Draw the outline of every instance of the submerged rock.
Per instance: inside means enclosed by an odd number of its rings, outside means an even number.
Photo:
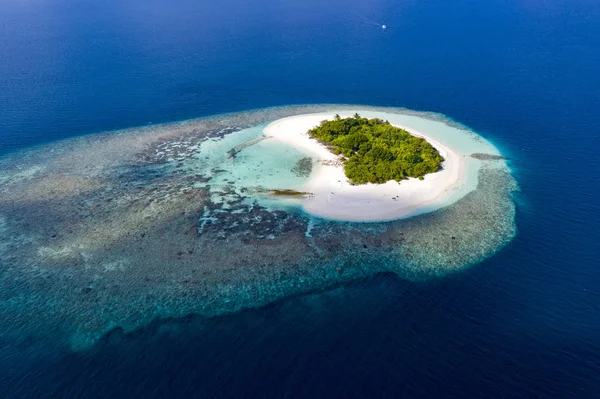
[[[292,167],[292,171],[296,176],[301,177],[307,177],[311,174],[313,165],[313,159],[310,157],[304,157],[297,161],[293,168]]]
[[[506,160],[506,157],[505,157],[501,155],[492,154],[478,153],[473,153],[475,154],[471,154],[471,157],[476,159],[483,160]]]

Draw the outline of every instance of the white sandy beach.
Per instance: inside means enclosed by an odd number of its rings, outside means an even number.
[[[384,184],[351,185],[345,175],[343,167],[337,156],[331,153],[326,147],[308,136],[307,131],[316,126],[324,119],[332,119],[335,114],[308,114],[280,119],[268,125],[264,130],[264,135],[294,147],[312,157],[315,162],[310,176],[302,190],[314,194],[308,198],[303,199],[302,206],[305,212],[320,217],[338,220],[367,221],[380,221],[404,218],[431,211],[448,205],[448,198],[466,183],[465,157],[460,153],[438,138],[434,139],[426,134],[407,127],[394,124],[416,136],[423,137],[435,147],[445,159],[442,170],[425,176],[424,180],[410,179],[400,182],[390,181]],[[344,118],[353,114],[339,113]]]

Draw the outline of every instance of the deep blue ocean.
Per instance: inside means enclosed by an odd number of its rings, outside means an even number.
[[[600,2],[593,0],[219,0],[145,0],[0,0],[0,153],[64,138],[116,129],[278,105],[317,103],[345,103],[403,107],[442,113],[470,127],[495,143],[507,157],[522,191],[516,196],[518,234],[512,243],[487,261],[457,274],[424,282],[409,282],[393,275],[382,275],[333,290],[284,300],[269,306],[209,320],[191,316],[182,320],[160,321],[132,335],[111,334],[90,352],[76,353],[14,349],[9,343],[0,344],[0,397],[4,398],[307,397],[600,398]],[[385,31],[368,20],[387,24]]]

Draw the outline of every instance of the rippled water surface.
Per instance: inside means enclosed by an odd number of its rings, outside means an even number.
[[[36,0],[27,2],[0,1],[0,151],[3,160],[0,178],[0,282],[0,397],[458,397],[600,397],[600,309],[598,161],[600,110],[600,5],[591,1],[333,1],[202,2]],[[215,146],[238,132],[266,123],[265,112],[289,112],[287,105],[328,103],[399,107],[447,115],[491,141],[505,156],[521,191],[513,193],[516,234],[510,243],[482,262],[450,273],[415,274],[415,269],[437,264],[421,250],[441,246],[454,223],[418,235],[423,222],[437,227],[441,214],[402,224],[413,244],[385,234],[389,225],[345,226],[343,236],[326,223],[314,226],[299,213],[263,213],[257,207],[242,229],[234,225],[239,215],[205,213],[204,197],[185,188],[206,185],[205,176],[187,175],[169,156],[188,156],[196,137],[212,136]],[[397,250],[412,257],[413,266],[402,273],[390,269],[387,254]],[[185,135],[189,122],[164,132],[159,124],[211,116],[195,134]],[[217,244],[191,246],[203,217],[210,221],[202,232]],[[193,260],[203,256],[216,268],[194,277]],[[271,236],[273,248],[237,253]],[[487,189],[503,188],[507,180],[494,175]],[[463,223],[478,223],[458,210],[452,215]],[[241,299],[265,305],[257,308],[238,306]],[[219,287],[216,297],[202,296],[208,287]],[[248,282],[273,280],[266,290]],[[237,242],[230,238],[241,231],[251,231]],[[458,252],[462,255],[481,259],[477,251]],[[126,262],[122,254],[147,255]],[[307,294],[306,282],[320,281]],[[386,23],[384,31],[367,20]],[[314,227],[312,245],[305,233]],[[246,212],[249,203],[235,204]]]

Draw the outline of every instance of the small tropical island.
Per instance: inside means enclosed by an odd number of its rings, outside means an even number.
[[[300,183],[296,180],[270,187],[265,191],[285,203],[294,203],[309,215],[332,220],[370,222],[400,219],[434,211],[452,204],[477,187],[477,174],[483,161],[470,154],[500,154],[490,144],[468,131],[440,122],[414,117],[358,110],[342,110],[319,113],[295,115],[274,121],[264,128],[263,133],[268,145],[285,144],[298,152],[298,156],[288,165],[291,175],[306,178]]]
[[[382,184],[392,180],[399,182],[408,178],[416,178],[423,179],[426,174],[438,172],[444,159],[434,147],[423,138],[413,136],[406,130],[393,126],[387,121],[375,118],[371,119],[361,117],[357,112],[353,117],[341,118],[339,114],[335,115],[333,120],[324,120],[316,127],[308,131],[309,135],[324,145],[335,155],[340,155],[344,165],[345,174],[351,184],[360,184],[371,183]]]

